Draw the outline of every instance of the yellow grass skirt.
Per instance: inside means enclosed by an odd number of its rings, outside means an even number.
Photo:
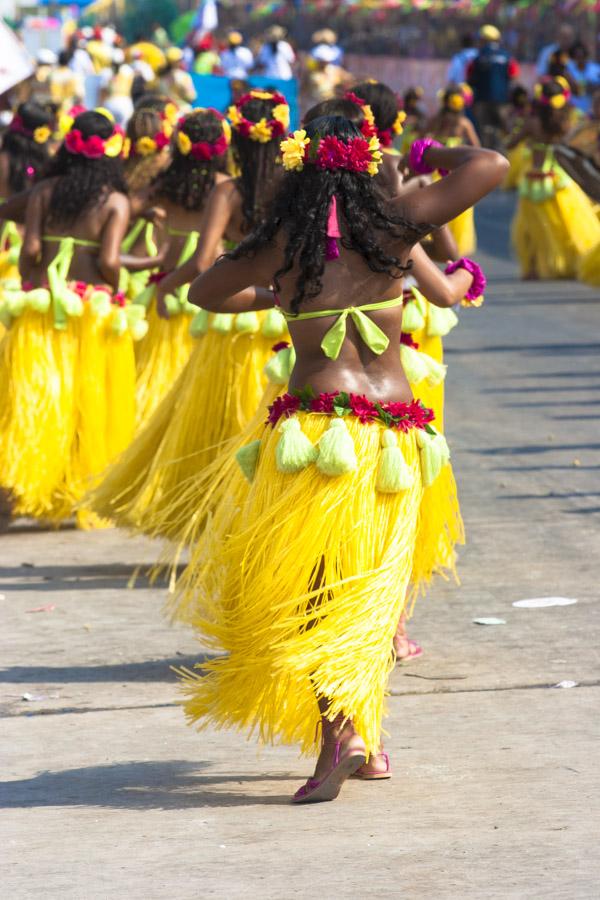
[[[69,318],[63,330],[55,327],[52,311],[42,313],[27,309],[15,319],[0,346],[0,484],[11,496],[14,515],[33,517],[57,523],[71,516],[84,493],[116,454],[121,452],[132,439],[135,425],[135,367],[132,337],[128,331],[117,333],[112,329],[116,308],[100,318],[84,298],[83,312],[80,318]],[[94,516],[80,509],[77,514],[79,526],[86,527],[99,524]]]
[[[521,270],[522,277],[536,276],[543,279],[576,278],[582,257],[600,243],[600,224],[596,217],[592,203],[578,185],[569,178],[566,186],[555,193],[553,197],[537,203],[524,196],[520,197],[512,228],[512,237]]]
[[[317,698],[327,699],[329,718],[342,714],[351,718],[371,754],[379,750],[386,684],[393,665],[392,639],[405,604],[412,569],[423,491],[416,428],[396,437],[411,476],[410,487],[397,493],[382,493],[376,489],[384,426],[377,423],[364,425],[351,416],[345,420],[359,462],[355,471],[332,478],[311,465],[295,474],[283,474],[276,465],[276,447],[281,435],[278,427],[264,426],[256,473],[243,502],[220,505],[200,544],[194,550],[180,589],[195,596],[192,624],[210,648],[227,654],[201,666],[202,673],[184,672],[185,712],[190,722],[230,726],[256,733],[262,741],[299,742],[305,751],[317,750],[317,728],[320,716]],[[329,428],[332,418],[322,414],[298,413],[302,431],[314,445]]]
[[[183,312],[173,315],[168,319],[161,318],[156,311],[154,299],[147,310],[148,333],[136,346],[137,387],[136,394],[138,427],[147,422],[163,398],[171,389],[190,356],[194,343],[189,331],[190,327],[191,317]]]
[[[475,227],[474,208],[469,208],[449,223],[448,226],[457,244],[459,256],[468,256],[474,253],[477,247],[477,240]]]
[[[506,156],[509,162],[510,167],[502,184],[502,190],[516,190],[522,177],[525,173],[527,166],[530,164],[531,156],[530,150],[524,142],[522,142],[506,152]]]
[[[578,278],[583,282],[593,286],[600,286],[600,240],[594,248],[589,251],[580,259],[578,271]]]
[[[259,407],[266,383],[263,367],[272,355],[273,337],[257,332],[239,332],[233,329],[224,333],[211,330],[195,341],[191,356],[175,383],[129,448],[108,471],[103,481],[90,497],[89,502],[99,515],[113,519],[119,525],[147,534],[179,539],[194,511],[194,500],[187,493],[182,497],[182,486],[194,479],[222,451],[224,443],[244,430]],[[265,314],[261,312],[258,323],[264,323]]]

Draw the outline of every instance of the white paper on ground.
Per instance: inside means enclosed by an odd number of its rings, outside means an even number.
[[[564,680],[554,685],[555,688],[573,688],[578,686],[578,682],[569,680]]]
[[[579,601],[575,599],[562,597],[542,597],[538,598],[525,599],[513,602],[512,606],[519,608],[541,608],[555,606],[565,606],[575,604]]]
[[[506,625],[506,620],[498,618],[490,617],[479,617],[472,620],[473,624],[486,625]]]

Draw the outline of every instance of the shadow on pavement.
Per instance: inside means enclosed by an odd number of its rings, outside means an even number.
[[[192,668],[196,665],[214,659],[218,654],[200,653],[196,655],[177,656],[170,658],[128,663],[121,663],[104,665],[52,667],[46,666],[13,666],[0,670],[0,683],[47,683],[126,682],[153,682],[174,681],[177,677],[170,667],[183,667]]]
[[[37,591],[51,591],[121,589],[125,586],[132,590],[153,587],[162,588],[166,583],[166,579],[158,578],[151,583],[148,575],[153,566],[149,563],[139,564],[114,564],[87,566],[37,565],[24,561],[20,565],[2,568],[2,579],[6,581],[19,580],[9,584],[4,583],[2,588],[11,591],[29,591],[33,588]],[[177,573],[184,569],[180,566]]]
[[[192,762],[183,760],[145,761],[133,761],[57,771],[44,771],[31,778],[3,783],[0,787],[0,808],[83,807],[96,807],[138,810],[267,805],[289,805],[293,786],[283,795],[271,795],[260,784],[300,780],[301,776],[288,774],[240,775],[229,774],[204,776],[198,772],[210,767],[211,763],[204,761]],[[257,784],[256,792],[213,790],[220,785],[238,785],[242,788],[253,783]]]

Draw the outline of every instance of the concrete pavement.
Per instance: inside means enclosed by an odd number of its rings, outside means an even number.
[[[170,629],[160,618],[162,592],[140,579],[128,589],[132,571],[156,557],[154,544],[116,532],[42,532],[21,522],[0,538],[3,773],[0,802],[3,894],[13,900],[38,896],[48,900],[247,898],[321,900],[372,898],[436,900],[599,897],[598,802],[599,603],[597,565],[600,546],[600,296],[574,283],[521,284],[507,255],[507,226],[513,198],[496,194],[478,209],[483,263],[492,280],[484,309],[461,313],[461,325],[448,337],[448,427],[469,539],[461,557],[462,587],[441,583],[417,607],[410,632],[426,647],[423,659],[394,672],[387,725],[395,775],[391,783],[349,783],[337,803],[293,809],[287,800],[311,769],[293,748],[257,748],[236,734],[211,730],[198,734],[184,726],[169,665],[191,664],[201,649],[184,629]],[[576,597],[577,605],[530,610],[513,608],[512,601],[537,596]],[[471,621],[483,615],[506,619],[506,625],[478,626]],[[579,683],[571,689],[552,687],[567,679]]]

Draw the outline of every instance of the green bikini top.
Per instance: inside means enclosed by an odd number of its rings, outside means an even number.
[[[72,247],[77,246],[92,248],[100,248],[100,242],[96,241],[81,239],[70,236],[44,235],[42,238],[43,241],[62,244],[60,243],[64,242]]]
[[[329,310],[321,310],[294,314],[281,310],[286,320],[291,322],[335,316],[337,320],[327,332],[321,342],[321,348],[327,357],[333,360],[338,358],[346,336],[347,324],[347,318],[350,316],[364,342],[374,354],[381,355],[389,347],[389,338],[365,312],[403,306],[403,297],[381,301],[356,307],[352,306],[343,309]]]

